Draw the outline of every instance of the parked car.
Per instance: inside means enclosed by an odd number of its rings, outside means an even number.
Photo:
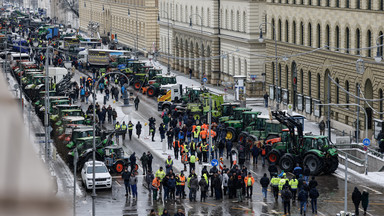
[[[95,161],[95,183],[96,189],[111,189],[112,187],[112,178],[109,172],[108,173],[108,169],[104,163],[100,161]],[[82,182],[86,189],[86,190],[90,190],[93,189],[93,161],[89,161],[85,163],[81,172]]]

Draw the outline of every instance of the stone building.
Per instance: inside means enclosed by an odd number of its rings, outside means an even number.
[[[357,122],[359,122],[360,138],[365,136],[363,132],[367,126],[370,139],[378,123],[378,119],[382,119],[383,102],[378,100],[365,102],[353,96],[358,95],[367,99],[376,99],[383,98],[384,79],[382,75],[383,64],[375,62],[376,50],[376,42],[383,45],[383,37],[384,27],[378,20],[384,19],[383,0],[267,0],[267,21],[275,25],[278,50],[278,66],[274,62],[274,38],[273,29],[269,28],[267,34],[267,55],[271,57],[266,59],[266,77],[271,99],[277,99],[285,109],[289,103],[293,105],[293,109],[311,119],[315,120],[326,119],[329,113],[332,127],[354,134],[357,129]],[[327,107],[317,105],[326,103],[343,104],[359,104],[361,108],[353,105],[345,106],[331,106],[329,112]],[[378,51],[381,57],[383,49],[381,46]],[[328,76],[332,78],[328,87]],[[365,121],[365,109],[367,116],[367,125]],[[354,95],[347,94],[345,90]],[[328,102],[328,91],[330,97]]]
[[[171,68],[187,73],[191,69],[195,77],[201,78],[205,76],[210,84],[222,84],[222,82],[234,82],[234,76],[242,75],[246,77],[247,95],[252,96],[260,96],[263,92],[264,76],[264,64],[262,55],[264,55],[265,43],[258,42],[259,32],[259,25],[264,22],[265,14],[264,8],[265,4],[265,0],[251,0],[251,1],[239,0],[235,1],[231,0],[213,1],[215,0],[198,0],[194,1],[180,0],[173,1],[167,0],[159,0],[160,30],[160,53],[164,56],[160,59],[167,64],[168,44],[168,34],[169,36],[169,47],[171,59]]]
[[[147,54],[155,51],[154,48],[158,46],[159,39],[159,31],[157,22],[158,10],[158,0],[108,0],[104,1],[90,0],[79,0],[80,26],[80,30],[89,33],[88,28],[89,21],[93,21],[99,23],[99,33],[108,35],[117,35],[118,42],[140,52]]]

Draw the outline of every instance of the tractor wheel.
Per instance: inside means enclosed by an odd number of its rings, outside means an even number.
[[[281,157],[279,165],[281,170],[284,170],[284,172],[291,172],[294,168],[294,160],[292,156],[288,154],[285,154]]]
[[[274,139],[274,138],[278,138],[280,136],[273,134],[269,134],[266,138],[265,140]]]
[[[227,127],[226,139],[232,142],[234,142],[235,139],[236,141],[236,130],[234,128],[230,127],[228,129]]]
[[[323,163],[319,157],[313,154],[308,154],[304,159],[304,165],[307,165],[310,170],[310,175],[319,175],[321,172],[322,171]]]
[[[137,90],[138,91],[141,87],[141,82],[139,81],[135,81],[137,82],[134,82],[133,86],[135,90]]]
[[[163,106],[163,110],[164,110],[168,113],[169,110],[170,112],[170,105],[168,104],[164,105]]]
[[[335,172],[338,167],[339,163],[337,156],[333,156],[335,157],[330,157],[332,158],[327,159],[327,168],[324,168],[324,172],[327,174],[331,174],[331,173]]]
[[[241,132],[238,137],[238,143],[244,143],[249,135],[248,132]]]
[[[270,163],[272,163],[277,164],[279,162],[280,154],[278,151],[274,150],[270,151],[267,155],[267,158]]]
[[[151,87],[148,87],[147,91],[147,95],[150,97],[154,97],[156,92],[154,87],[150,86]]]
[[[121,173],[124,169],[124,162],[122,161],[117,161],[113,166],[113,168],[114,172],[119,173]]]

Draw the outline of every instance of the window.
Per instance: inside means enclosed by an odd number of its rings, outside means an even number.
[[[350,32],[348,27],[346,28],[345,37],[346,37],[345,39],[346,47],[345,45],[346,51],[346,53],[349,53],[350,43]]]
[[[236,65],[235,61],[235,57],[233,55],[232,60],[232,75],[235,75],[235,63]]]
[[[308,0],[308,5],[312,5],[312,0]]]
[[[299,4],[303,5],[304,4],[304,0],[301,0],[301,3]]]
[[[336,86],[336,102],[338,105],[339,101],[339,88],[340,87]],[[339,85],[339,80],[337,77],[336,80],[337,85]]]
[[[350,0],[346,0],[345,5],[346,3],[345,7],[347,8],[350,8]]]
[[[368,3],[367,8],[369,10],[373,9],[372,8],[372,0],[367,0],[367,5]]]
[[[300,29],[300,35],[301,33],[300,41],[301,45],[304,45],[304,26],[303,22],[301,22]]]
[[[384,42],[384,38],[382,37],[380,37],[379,39],[379,43],[381,46]],[[379,49],[380,55],[381,56],[383,56],[383,47],[382,45]],[[383,33],[384,32],[380,31],[379,36],[383,35]]]
[[[237,17],[236,15],[237,25],[237,29],[235,30],[240,31],[240,23],[241,25],[240,13],[241,12],[237,11]]]
[[[272,63],[272,73],[271,71],[272,75],[272,84],[275,85],[275,66],[273,61]]]
[[[286,35],[286,42],[289,42],[289,27],[288,20],[286,20],[285,26],[286,30],[285,35],[286,33],[285,37]]]
[[[345,81],[345,89],[348,93],[349,91],[349,81],[347,81],[349,80]],[[346,93],[346,105],[347,103],[348,105],[350,101],[349,100],[349,95],[350,94]],[[347,109],[348,108],[350,107],[347,105]]]
[[[225,29],[228,29],[228,12],[229,11],[225,10]]]
[[[285,68],[286,72],[286,78],[285,76],[286,80],[286,86],[285,84],[287,90],[289,87],[289,72],[287,64]]]
[[[360,55],[360,49],[359,51],[360,47],[360,31],[358,28],[356,31],[356,43],[357,53],[356,51],[357,55]]]
[[[308,96],[311,97],[311,79],[312,81],[311,76],[311,71],[309,71],[308,74]]]
[[[235,20],[234,19],[234,14],[232,9],[231,11],[231,30],[234,30],[234,24]]]
[[[326,41],[327,49],[329,49],[330,43],[330,28],[328,24],[326,27]]]
[[[241,69],[241,60],[242,59],[238,58],[238,69],[236,75],[241,75],[242,70]]]
[[[281,41],[282,39],[282,24],[280,19],[279,18],[278,25],[278,40]]]
[[[296,23],[294,20],[293,25],[293,31],[292,29],[293,35],[293,43],[296,44]]]
[[[330,7],[330,0],[326,0],[326,6],[329,7]]]
[[[308,45],[311,46],[312,46],[312,27],[311,23],[309,23],[308,28]]]
[[[211,19],[210,14],[210,10],[211,9],[207,8],[207,27],[210,27],[210,17]]]
[[[317,97],[319,101],[320,99],[320,97],[321,93],[320,95],[321,87],[321,81],[320,74],[317,74]]]
[[[301,94],[304,94],[303,88],[304,86],[304,76],[302,68],[300,71],[300,90]]]
[[[340,45],[340,33],[339,28],[337,25],[335,33],[336,35],[336,51],[339,51]]]
[[[359,9],[360,9],[360,0],[356,0],[356,8]]]
[[[247,24],[246,19],[246,13],[244,10],[243,15],[243,32],[246,32],[246,28]],[[266,18],[265,20],[267,20]]]
[[[275,33],[276,33],[274,29],[276,28],[271,28],[271,31],[272,39],[275,40]],[[271,22],[274,27],[276,27],[275,24],[274,18],[273,20],[272,18],[272,22]]]
[[[336,0],[336,7],[339,8],[340,6],[340,1],[338,0]]]
[[[383,101],[381,100],[379,102],[379,112],[383,112]],[[381,99],[383,98],[383,90],[381,89],[379,89],[379,99]],[[380,114],[380,119],[384,118],[383,117],[383,114]]]
[[[321,6],[321,0],[317,0],[317,6]]]
[[[317,47],[320,48],[321,46],[321,28],[319,23],[317,26],[317,38],[318,36],[317,41]]]
[[[371,32],[372,31],[368,30],[367,35],[367,47],[371,47],[372,43],[371,45],[371,39],[372,41],[371,37],[372,38]],[[370,57],[371,57],[371,49],[367,49],[367,56]]]
[[[278,79],[279,79],[278,81],[280,88],[281,86],[281,75],[282,73],[281,64],[278,65],[279,74]]]
[[[380,0],[379,10],[384,10],[384,0]]]
[[[202,21],[201,22],[204,27],[205,23],[205,16],[204,9],[202,6],[201,11],[201,19]]]

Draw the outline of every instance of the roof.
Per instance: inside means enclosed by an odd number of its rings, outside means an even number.
[[[105,149],[122,149],[122,147],[117,145],[113,145],[105,147]]]
[[[77,140],[85,140],[83,141],[89,140],[93,140],[93,136],[89,136],[91,137],[83,137],[75,139]],[[96,140],[101,138],[97,136],[95,138]]]
[[[85,120],[85,118],[81,116],[67,116],[63,117],[63,120],[74,121],[78,121]]]

